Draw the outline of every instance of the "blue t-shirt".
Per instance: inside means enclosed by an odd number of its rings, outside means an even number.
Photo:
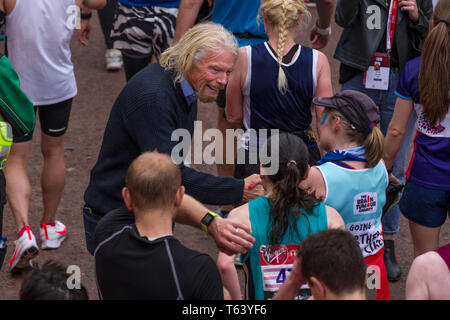
[[[118,1],[125,5],[134,6],[157,6],[161,7],[178,8],[180,3],[180,0],[120,0]]]
[[[250,35],[250,38],[237,37],[239,47],[261,43],[267,41],[268,39],[264,29],[264,24],[261,16],[259,19],[259,24],[256,19],[258,15],[260,6],[260,0],[216,0],[212,14],[212,21],[222,25],[228,30],[234,34],[242,34],[246,33]]]
[[[419,81],[418,77],[420,68],[421,57],[417,57],[406,64],[398,83],[396,91],[397,96],[403,99],[413,101],[416,117],[416,124],[417,134],[414,140],[414,148],[409,167],[406,173],[407,179],[417,184],[428,188],[450,191],[450,108],[445,118],[434,126],[430,125],[423,111],[423,107],[420,103],[419,86]]]

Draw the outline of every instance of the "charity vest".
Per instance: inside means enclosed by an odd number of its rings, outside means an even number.
[[[381,221],[382,213],[382,209],[386,201],[386,190],[388,183],[388,177],[386,169],[381,160],[375,167],[371,168],[357,170],[344,168],[330,162],[327,162],[317,167],[321,172],[325,181],[326,187],[326,195],[323,203],[334,208],[339,212],[343,219],[347,230],[353,234],[359,243],[360,247],[365,258],[375,254],[384,247]]]

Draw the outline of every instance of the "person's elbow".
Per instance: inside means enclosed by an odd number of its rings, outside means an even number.
[[[243,119],[242,115],[235,115],[231,114],[229,115],[227,114],[226,118],[227,122],[228,122],[235,127],[240,127],[242,123]]]
[[[398,139],[402,139],[405,133],[405,129],[403,128],[398,127],[394,126],[389,126],[388,131],[386,136],[390,138],[391,139],[397,140]]]
[[[234,267],[234,256],[229,256],[224,253],[221,253],[218,258],[216,263],[219,271],[222,276],[227,274],[232,271],[232,270]]]

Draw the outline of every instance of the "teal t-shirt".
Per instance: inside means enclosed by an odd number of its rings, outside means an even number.
[[[328,229],[328,223],[325,205],[319,202],[312,212],[308,212],[301,208],[300,211],[305,214],[298,215],[296,224],[298,233],[294,231],[292,227],[289,227],[278,247],[271,246],[269,225],[270,217],[270,212],[272,204],[271,200],[264,195],[248,202],[250,219],[251,220],[252,236],[256,239],[254,245],[243,258],[248,268],[247,287],[248,299],[262,300],[269,299],[276,292],[292,270],[292,266],[297,252],[298,246],[309,234],[313,234],[323,230]]]

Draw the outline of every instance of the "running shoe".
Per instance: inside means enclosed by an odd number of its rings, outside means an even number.
[[[30,261],[33,257],[37,255],[39,250],[37,245],[35,236],[33,235],[32,230],[29,226],[24,226],[18,234],[18,238],[15,242],[16,246],[14,253],[9,263],[11,273],[31,266]]]
[[[306,0],[304,1],[306,5],[306,6],[311,7],[316,7],[316,0]]]
[[[65,225],[58,221],[51,223],[41,223],[40,227],[41,249],[54,249],[59,248],[62,242],[66,239],[67,235],[67,231]]]
[[[122,66],[123,62],[122,60],[122,56],[120,51],[116,49],[110,49],[106,50],[105,55],[106,69],[109,71],[115,71],[119,70]]]

